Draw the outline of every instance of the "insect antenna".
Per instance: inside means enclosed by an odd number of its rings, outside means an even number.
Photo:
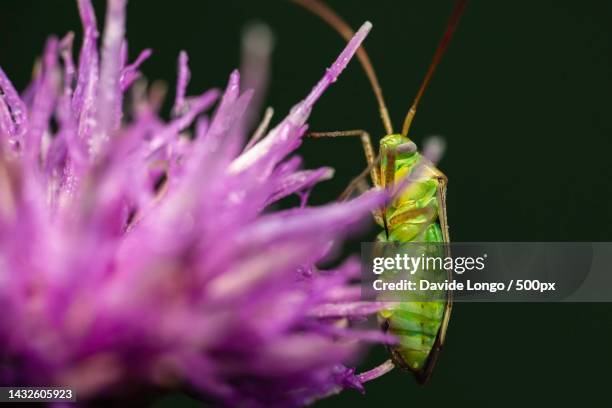
[[[353,37],[354,32],[347,23],[328,6],[320,0],[291,0],[295,3],[301,6],[314,14],[320,18],[339,33],[345,40],[349,41]],[[370,82],[379,106],[380,115],[387,134],[393,134],[393,128],[378,79],[370,59],[362,45],[357,52],[357,56]]]
[[[416,113],[416,110],[422,96],[429,83],[434,72],[448,46],[457,26],[467,3],[467,0],[458,0],[452,13],[444,34],[436,50],[424,79],[412,104],[404,120],[402,130],[402,135],[407,136],[412,122]]]

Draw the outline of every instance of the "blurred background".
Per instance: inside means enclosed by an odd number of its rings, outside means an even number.
[[[474,0],[468,6],[455,37],[421,103],[411,134],[418,145],[429,135],[443,135],[448,148],[439,166],[449,177],[448,211],[453,241],[612,241],[611,175],[612,127],[612,3],[607,0],[497,2]],[[446,346],[430,385],[419,388],[409,374],[396,371],[368,385],[365,397],[351,390],[319,403],[316,407],[363,407],[378,404],[416,406],[458,404],[488,406],[596,404],[606,402],[612,357],[612,304],[494,304],[457,304],[453,311]],[[130,60],[144,47],[154,48],[154,55],[142,68],[148,79],[166,79],[173,94],[178,51],[189,51],[192,79],[189,91],[192,95],[213,86],[223,87],[231,70],[239,66],[241,29],[253,19],[269,23],[276,37],[271,86],[265,103],[276,108],[276,121],[308,92],[343,47],[343,40],[317,18],[285,0],[165,1],[130,1],[127,11]],[[354,27],[369,19],[375,26],[365,44],[379,76],[395,128],[399,128],[442,33],[453,6],[453,1],[329,1],[330,5]],[[75,1],[3,0],[0,6],[0,64],[19,89],[24,89],[48,33],[81,32]],[[366,128],[376,140],[384,134],[374,98],[365,75],[355,60],[316,106],[310,122],[312,131]],[[306,141],[301,150],[308,167],[328,165],[338,170],[335,178],[316,187],[311,198],[314,204],[335,199],[350,179],[366,166],[359,141],[348,139]],[[200,406],[186,396],[167,396],[154,406]],[[361,368],[365,370],[387,358],[383,349],[374,349]],[[373,240],[375,227],[345,247],[346,254],[359,251],[359,241]],[[105,2],[94,0],[101,21]]]

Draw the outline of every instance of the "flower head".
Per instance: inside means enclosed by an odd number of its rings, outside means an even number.
[[[205,399],[221,404],[247,406],[298,406],[347,387],[360,389],[364,380],[343,364],[354,362],[361,348],[360,340],[386,340],[382,333],[352,330],[345,322],[376,311],[378,305],[359,303],[359,288],[351,284],[359,269],[352,260],[333,271],[320,271],[314,265],[382,199],[370,193],[349,202],[309,208],[304,200],[299,208],[273,212],[269,206],[286,196],[309,191],[314,184],[331,176],[331,169],[301,170],[298,156],[290,156],[299,145],[313,104],[346,66],[371,27],[366,23],[307,97],[259,141],[244,145],[252,91],[240,92],[240,74],[234,71],[224,92],[213,90],[187,98],[186,90],[190,75],[185,54],[181,53],[173,118],[167,122],[158,117],[159,93],[138,83],[138,67],[151,53],[147,49],[130,65],[124,36],[125,0],[109,0],[101,53],[97,50],[98,28],[90,0],[77,1],[85,33],[77,65],[72,60],[73,35],[48,40],[41,63],[30,86],[20,95],[0,69],[0,306],[5,313],[0,322],[0,385],[62,385],[76,388],[79,400],[126,393],[130,387],[186,387]],[[213,115],[206,114],[219,99]],[[124,96],[131,89],[132,103]]]

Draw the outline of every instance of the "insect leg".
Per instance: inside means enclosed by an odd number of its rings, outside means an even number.
[[[443,237],[445,242],[450,242],[448,221],[447,219],[446,198],[446,194],[448,179],[444,174],[440,173],[436,178],[438,181],[437,194],[438,206],[439,208],[438,213],[438,217],[440,221],[440,226],[442,231]]]
[[[380,161],[380,156],[377,156],[371,164],[366,168],[349,183],[338,199],[340,201],[346,201],[357,188],[360,192],[364,192],[368,190],[364,185],[365,179],[368,175],[376,172],[376,169]]]
[[[383,187],[387,188],[394,185],[395,179],[395,171],[396,151],[395,149],[383,148],[381,153],[384,157],[386,162],[382,169],[383,173],[383,177],[382,182]]]
[[[385,164],[381,166],[382,176],[382,186],[386,188],[392,187],[395,181],[395,168],[396,150],[383,147],[381,150],[381,154],[385,159]],[[381,211],[381,216],[386,237],[389,238],[389,228],[388,221],[386,216],[387,212],[387,207],[388,206],[384,205]]]
[[[375,186],[380,186],[380,180],[378,170],[374,163],[376,159],[370,136],[365,130],[348,130],[346,131],[318,132],[311,132],[306,136],[314,138],[332,137],[341,137],[358,136],[361,140],[370,175]]]
[[[395,162],[396,164],[396,156],[399,154],[416,151],[416,145],[412,142],[408,142],[399,145],[393,148],[381,147],[381,154],[384,158],[384,162],[381,167],[382,177],[382,186],[387,189],[394,188],[396,173]],[[387,237],[389,237],[389,227],[386,215],[386,204],[382,210],[382,218],[383,224]]]

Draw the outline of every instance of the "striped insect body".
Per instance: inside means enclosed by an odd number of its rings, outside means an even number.
[[[309,133],[310,137],[359,137],[369,166],[350,183],[340,198],[348,198],[357,189],[362,189],[364,178],[370,175],[374,186],[395,191],[392,201],[374,213],[375,220],[383,229],[377,236],[377,242],[411,245],[420,243],[435,256],[447,256],[445,243],[451,242],[446,214],[446,196],[447,178],[429,159],[418,152],[416,144],[407,137],[419,103],[430,80],[448,45],[468,0],[457,0],[449,22],[415,98],[404,120],[401,133],[395,133],[384,100],[381,89],[370,59],[363,48],[357,52],[357,56],[367,75],[377,100],[380,114],[386,133],[381,139],[377,155],[374,150],[368,132],[361,130]],[[397,344],[388,345],[392,360],[362,375],[370,379],[389,370],[394,366],[413,372],[418,382],[422,384],[429,381],[444,342],[452,308],[452,294],[450,290],[439,289],[434,301],[418,291],[405,300],[390,303],[378,313],[381,329],[397,337]],[[348,41],[353,36],[353,29],[324,3],[318,0],[292,0],[322,18]],[[426,274],[428,281],[440,283],[453,280],[448,270],[437,270],[417,271]]]

